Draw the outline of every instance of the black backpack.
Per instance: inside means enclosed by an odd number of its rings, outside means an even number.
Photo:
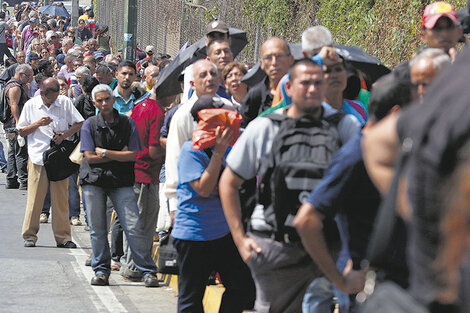
[[[277,240],[283,238],[284,234],[297,235],[292,222],[300,206],[319,182],[332,161],[333,157],[341,145],[339,134],[336,127],[340,120],[346,115],[342,111],[320,120],[304,114],[296,119],[277,114],[271,114],[266,116],[279,125],[279,130],[273,142],[271,152],[260,162],[259,181],[257,189],[257,203],[263,205],[265,218],[268,224],[272,226]]]
[[[11,119],[11,109],[6,98],[5,87],[1,87],[0,92],[0,122],[5,123],[9,120]]]

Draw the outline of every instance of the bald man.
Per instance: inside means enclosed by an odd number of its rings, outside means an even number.
[[[411,80],[420,102],[422,102],[423,97],[426,92],[428,85],[432,82],[443,67],[450,64],[450,58],[441,49],[433,48],[427,48],[410,61],[410,68]]]
[[[22,232],[25,247],[35,247],[40,223],[40,216],[47,190],[49,185],[52,205],[52,227],[58,248],[76,248],[76,244],[72,242],[69,220],[68,189],[68,178],[58,181],[49,181],[43,162],[43,153],[49,149],[51,141],[58,145],[81,129],[83,118],[68,97],[59,95],[60,88],[57,80],[53,78],[47,78],[43,82],[40,96],[33,98],[26,102],[16,126],[19,135],[27,138],[29,158],[28,167],[28,188],[26,209]]]
[[[157,80],[159,72],[159,68],[158,67],[153,65],[150,65],[145,69],[144,74],[145,86],[147,91],[150,92],[152,92],[154,86]]]
[[[287,41],[277,37],[272,37],[263,43],[260,52],[260,68],[266,73],[267,77],[262,81],[256,85],[249,91],[242,104],[241,108],[241,112],[243,116],[242,127],[245,127],[263,111],[271,106],[275,90],[282,77],[287,73],[289,68],[293,64],[294,59],[291,53]]]
[[[193,70],[194,74],[190,83],[191,87],[194,91],[194,95],[189,100],[182,104],[173,116],[170,126],[167,140],[165,165],[166,167],[166,173],[165,192],[169,200],[169,208],[173,215],[176,210],[177,201],[176,196],[176,189],[178,178],[177,161],[181,147],[187,140],[191,139],[193,130],[196,124],[191,114],[191,110],[197,99],[203,95],[210,95],[219,99],[224,104],[224,108],[234,108],[230,101],[220,97],[216,94],[219,85],[217,68],[215,64],[208,60],[201,60],[193,64]]]

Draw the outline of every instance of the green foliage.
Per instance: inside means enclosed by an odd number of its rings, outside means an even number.
[[[259,24],[265,38],[272,36],[279,36],[291,42],[297,42],[303,30],[310,26],[320,24],[329,28],[336,43],[348,45],[355,45],[360,47],[370,54],[375,56],[385,64],[389,66],[393,66],[410,58],[415,51],[423,44],[420,39],[421,29],[421,15],[425,6],[434,1],[426,0],[320,0],[242,0],[241,12],[245,21],[239,24]],[[466,0],[447,0],[458,9],[466,5]],[[252,32],[250,28],[242,28]]]

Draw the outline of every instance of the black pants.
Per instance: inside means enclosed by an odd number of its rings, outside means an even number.
[[[7,43],[0,43],[0,65],[4,65],[4,57],[5,55],[9,58],[15,59],[14,58],[9,49]]]
[[[219,312],[235,312],[240,313],[245,309],[252,309],[254,304],[255,296],[255,286],[248,268],[241,258],[230,234],[219,239],[208,241],[192,241],[175,239],[175,247],[178,253],[179,272],[178,283],[178,312],[204,313],[202,302],[209,275],[212,271],[217,271],[219,274],[225,289],[221,302]]]

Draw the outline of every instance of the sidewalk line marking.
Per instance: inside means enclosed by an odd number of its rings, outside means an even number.
[[[112,290],[107,286],[91,286],[90,286],[99,299],[99,301],[94,297],[92,297],[92,301],[94,305],[98,311],[102,311],[102,305],[104,305],[108,312],[113,312],[111,313],[120,312],[128,312],[126,308],[120,303],[118,298],[117,298]],[[94,274],[90,267],[86,267],[84,264],[88,254],[84,252],[77,243],[77,249],[70,249],[70,254],[73,255],[79,267],[73,267],[76,273],[80,275],[81,273],[89,283]]]

